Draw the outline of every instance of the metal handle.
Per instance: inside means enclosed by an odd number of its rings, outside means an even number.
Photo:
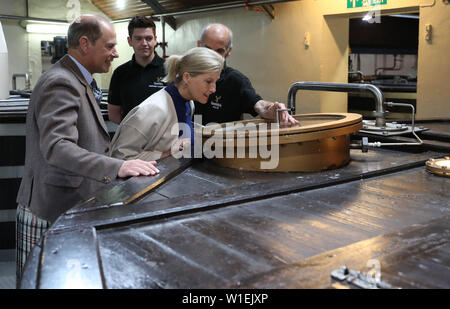
[[[384,127],[386,123],[384,113],[385,113],[383,105],[384,101],[384,96],[380,89],[373,85],[369,84],[333,83],[311,82],[296,82],[290,86],[288,93],[288,99],[287,103],[289,108],[292,108],[295,113],[295,102],[296,92],[301,89],[304,90],[332,91],[337,92],[345,92],[349,93],[360,92],[367,92],[373,95],[376,102],[376,127]]]
[[[279,108],[275,109],[276,117],[276,122],[278,125],[278,127],[280,123],[279,118],[279,112],[286,111],[288,111],[292,116],[292,108],[288,108],[290,107],[286,108]]]
[[[412,110],[411,124],[412,134],[414,135],[418,142],[404,143],[386,143],[376,142],[370,143],[367,145],[373,147],[392,146],[418,146],[423,144],[423,141],[416,135],[415,130],[414,123],[415,113],[415,109],[413,105],[412,104],[402,103],[386,102],[385,105],[389,107],[395,106],[399,106],[410,107]]]

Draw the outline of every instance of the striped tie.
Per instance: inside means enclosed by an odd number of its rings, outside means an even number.
[[[102,92],[98,87],[96,83],[95,79],[93,79],[90,85],[92,85],[91,86],[93,93],[98,105],[100,106],[101,101],[103,96]]]

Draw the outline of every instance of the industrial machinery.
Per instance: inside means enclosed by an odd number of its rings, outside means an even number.
[[[136,177],[111,183],[102,190],[86,198],[56,220],[32,251],[20,283],[20,288],[349,288],[450,288],[450,273],[446,264],[450,235],[450,178],[429,173],[424,165],[427,160],[447,157],[450,150],[449,122],[427,123],[429,130],[401,136],[385,136],[356,132],[363,124],[359,115],[347,114],[301,115],[295,115],[301,126],[284,128],[278,122],[261,136],[271,137],[275,132],[280,135],[279,141],[292,139],[293,147],[300,147],[316,139],[328,142],[300,149],[301,162],[293,163],[288,158],[286,166],[313,166],[313,170],[279,171],[258,170],[249,160],[226,161],[167,157],[158,162],[160,174],[153,177]],[[251,146],[252,131],[238,123],[216,126],[203,135],[203,144],[220,133],[235,140],[240,134]],[[323,163],[321,151],[325,157],[338,158],[339,162]],[[315,151],[317,162],[305,155],[309,151]],[[376,105],[380,112],[385,109],[382,103]],[[263,163],[257,155],[253,163]],[[258,120],[253,128],[266,123]],[[341,144],[334,149],[330,146],[335,142]],[[292,109],[293,89],[289,100]],[[359,142],[360,150],[352,147]],[[342,146],[345,150],[336,155]]]
[[[298,114],[293,117],[299,121],[299,125],[282,127],[277,123],[270,123],[264,120],[241,121],[206,127],[203,132],[204,143],[214,143],[214,153],[221,153],[220,157],[214,156],[214,162],[222,166],[245,170],[279,172],[290,172],[299,171],[308,172],[325,170],[340,167],[348,163],[350,159],[350,134],[357,132],[362,128],[362,115],[354,114],[324,113],[326,114]]]

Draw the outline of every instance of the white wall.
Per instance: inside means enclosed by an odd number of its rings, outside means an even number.
[[[2,15],[6,15],[25,16],[26,14],[26,0],[1,0],[0,5],[0,11]]]
[[[25,29],[25,23],[15,19],[1,19],[8,50],[9,71],[10,89],[12,89],[12,75],[15,73],[28,73],[31,80],[31,87],[33,88],[42,73],[42,68],[40,44],[41,40],[53,41],[53,37],[60,34],[51,35],[47,34],[37,34],[27,33]],[[33,17],[55,19],[64,21],[79,8],[72,6],[68,0],[29,0],[29,16]],[[25,0],[0,0],[0,14],[18,16],[26,16]],[[80,5],[79,10],[80,14],[95,14],[106,16],[92,4],[90,0],[79,0]],[[23,89],[25,85],[23,78],[17,78],[17,89]]]
[[[178,27],[176,32],[166,24],[166,41],[168,42],[167,55],[180,54],[196,45],[203,27],[210,23],[217,22],[222,23],[230,27],[233,32],[233,52],[227,59],[227,65],[232,66],[248,76],[256,90],[264,99],[275,101],[286,102],[289,87],[294,81],[309,80],[319,80],[320,76],[319,70],[315,67],[311,69],[307,63],[317,62],[319,57],[320,31],[312,25],[308,25],[305,20],[311,20],[315,16],[307,16],[302,9],[302,1],[275,5],[275,20],[271,19],[261,12],[248,11],[244,8],[176,17]],[[127,23],[116,23],[115,27],[117,31],[119,59],[114,60],[113,69],[131,58],[132,52],[126,41],[127,33],[126,29]],[[302,112],[315,112],[320,110],[319,95],[315,94],[304,94]],[[311,45],[308,50],[303,46],[304,33],[308,31],[311,33]],[[157,22],[157,38],[162,41],[162,33],[161,24]],[[316,104],[306,104],[311,97],[315,97]],[[104,83],[109,83],[111,73],[104,77]],[[157,47],[157,52],[162,56],[162,49]]]
[[[219,22],[228,25],[234,32],[233,54],[227,60],[228,65],[238,69],[249,77],[255,88],[265,99],[286,102],[289,85],[297,81],[347,82],[348,44],[348,19],[362,14],[368,9],[346,9],[346,1],[316,0],[301,0],[297,1],[275,4],[275,20],[271,19],[261,12],[248,11],[243,8],[177,17],[178,28],[176,32],[166,25],[167,55],[182,53],[195,45],[202,27],[211,22]],[[450,41],[448,34],[450,19],[450,6],[442,1],[428,0],[391,0],[382,9],[381,13],[397,13],[420,10],[418,76],[418,117],[424,119],[450,117],[450,92],[447,85],[450,68],[448,53]],[[10,73],[22,73],[25,69],[33,72],[33,82],[40,76],[39,68],[33,68],[33,60],[38,55],[36,47],[41,38],[26,34],[16,21],[2,21],[9,49]],[[297,113],[315,112],[346,112],[346,95],[339,93],[322,93],[308,91],[297,93]],[[30,7],[34,13],[44,14],[47,18],[64,18],[70,9],[65,7],[67,0],[30,0]],[[127,36],[126,23],[115,24],[119,43],[118,48],[120,58],[114,61],[112,69],[131,58],[132,52],[126,41]],[[1,0],[0,7],[2,14],[23,14],[23,0]],[[88,0],[81,0],[81,13],[100,13]],[[425,41],[425,24],[433,24],[433,41],[429,43]],[[102,88],[108,88],[111,72],[96,78]],[[306,32],[310,34],[310,44],[307,49],[303,43]],[[157,23],[157,37],[162,38],[161,24]],[[161,48],[157,51],[162,54]]]
[[[28,73],[28,66],[27,62],[28,58],[28,37],[26,31],[18,25],[18,21],[12,20],[8,20],[2,19],[1,21],[5,37],[6,42],[8,49],[8,66],[9,72],[7,72],[8,76],[9,84],[9,89],[12,89],[12,75],[16,73]],[[26,86],[23,78],[17,78],[17,85],[18,89],[22,89]]]
[[[420,11],[419,34],[418,71],[417,111],[417,118],[422,119],[450,119],[450,92],[449,85],[450,59],[448,55],[450,48],[450,4],[446,4],[442,1],[437,1],[428,5],[422,5]],[[427,25],[431,25],[433,30],[431,41],[427,41],[425,31]]]

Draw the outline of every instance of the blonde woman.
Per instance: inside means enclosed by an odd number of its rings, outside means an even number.
[[[216,89],[216,82],[219,78],[224,62],[224,58],[212,50],[202,47],[198,47],[189,50],[182,56],[175,55],[168,58],[166,62],[166,70],[167,74],[163,81],[169,85],[152,95],[129,112],[118,128],[111,143],[110,155],[116,158],[127,159],[139,159],[147,161],[157,160],[170,154],[172,146],[180,142],[180,137],[187,138],[193,143],[193,127],[191,118],[194,111],[194,101],[205,104],[208,100],[210,94],[214,93]]]

